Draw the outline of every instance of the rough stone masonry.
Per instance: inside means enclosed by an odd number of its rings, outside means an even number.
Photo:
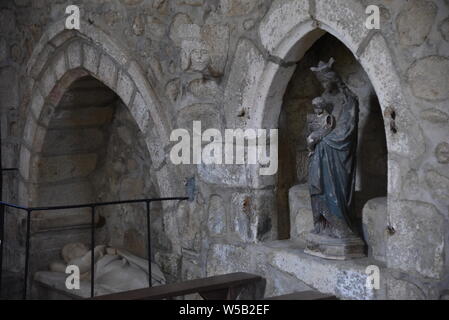
[[[449,279],[449,0],[386,1],[339,0],[73,0],[6,0],[0,2],[0,98],[2,166],[20,168],[18,173],[4,173],[3,200],[26,206],[69,204],[134,198],[184,196],[186,179],[195,178],[195,200],[152,205],[152,256],[170,283],[242,270],[261,275],[267,279],[266,297],[311,289],[349,299],[448,299]],[[367,257],[348,261],[328,261],[304,254],[304,235],[311,227],[312,219],[307,184],[306,117],[311,111],[311,100],[323,91],[309,71],[309,67],[331,56],[336,60],[335,69],[360,101],[359,140],[356,203],[360,229],[368,246]],[[192,121],[201,121],[203,128],[230,129],[279,129],[279,169],[276,175],[260,176],[258,165],[175,165],[169,160],[171,131],[180,128],[192,131]],[[43,212],[32,217],[30,275],[58,259],[61,247],[70,242],[89,242],[89,216],[81,211]],[[133,205],[101,209],[96,222],[97,241],[126,249],[144,258],[147,250],[144,207]],[[25,247],[25,214],[7,208],[5,223],[4,271],[12,273],[23,272]],[[66,7],[73,4],[80,8],[80,30],[65,29]],[[368,30],[365,25],[367,5],[380,7],[380,30]],[[367,267],[374,265],[380,269],[380,288],[366,287]]]

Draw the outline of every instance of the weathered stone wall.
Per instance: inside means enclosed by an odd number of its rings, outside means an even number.
[[[6,175],[4,199],[29,205],[35,197],[32,179],[36,177],[30,159],[41,152],[41,144],[50,129],[47,122],[54,117],[52,110],[72,82],[89,74],[100,80],[120,97],[131,116],[115,117],[111,125],[111,137],[120,136],[120,128],[124,126],[133,132],[132,137],[142,142],[131,145],[113,138],[104,148],[108,150],[100,180],[111,175],[115,180],[106,187],[102,181],[98,185],[105,198],[117,196],[121,188],[128,183],[129,196],[138,195],[140,182],[145,192],[168,196],[184,195],[184,179],[195,176],[197,195],[195,201],[164,205],[154,209],[155,233],[155,259],[172,280],[187,279],[218,273],[244,270],[265,275],[268,281],[268,295],[304,289],[308,286],[349,298],[437,298],[441,290],[448,287],[449,255],[449,183],[448,168],[449,74],[448,0],[389,1],[283,0],[268,1],[240,0],[153,0],[73,1],[9,0],[0,2],[0,88],[3,165],[21,167],[20,173]],[[377,96],[383,117],[388,155],[386,206],[378,201],[367,204],[367,237],[378,240],[370,258],[342,263],[321,261],[304,255],[300,245],[290,240],[270,242],[279,238],[276,198],[276,177],[261,177],[255,166],[173,166],[168,156],[170,148],[169,135],[173,128],[191,128],[193,120],[201,120],[204,128],[278,128],[283,99],[291,79],[305,80],[296,68],[297,63],[325,31],[332,34],[349,49],[368,77]],[[18,269],[23,265],[23,215],[8,209],[8,267]],[[140,251],[142,231],[138,226],[142,214],[136,208],[136,221],[128,211],[117,223],[124,237]],[[370,264],[378,264],[382,269],[381,291],[367,292],[362,287],[365,280],[364,268]],[[80,5],[82,19],[80,32],[64,31],[65,7],[70,4]],[[365,29],[365,6],[377,3],[381,8],[381,29],[377,31]],[[126,161],[116,162],[116,153],[123,159],[142,155],[135,168]],[[132,126],[131,121],[138,128],[140,139]]]
[[[109,127],[107,148],[101,164],[91,177],[97,202],[105,202],[134,199],[153,198],[159,197],[159,192],[154,180],[151,168],[152,162],[145,143],[135,121],[123,103],[118,101],[113,120]],[[104,233],[102,238],[105,243],[116,247],[124,248],[137,255],[143,257],[147,257],[146,241],[147,237],[145,204],[129,204],[125,205],[100,207],[97,213],[103,218],[105,223],[104,227],[100,228],[99,233]],[[165,234],[162,234],[161,205],[154,202],[151,206],[152,244],[154,251],[166,250],[163,241]]]

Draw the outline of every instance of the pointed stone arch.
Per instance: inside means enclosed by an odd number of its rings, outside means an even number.
[[[104,31],[85,21],[81,21],[81,31],[64,30],[64,21],[61,20],[51,25],[46,31],[36,45],[26,67],[26,73],[32,84],[27,95],[29,97],[24,108],[27,113],[23,131],[19,160],[20,175],[19,190],[19,202],[24,205],[32,205],[35,198],[35,185],[38,172],[36,165],[44,140],[47,126],[58,103],[69,86],[79,78],[89,75],[99,80],[116,93],[127,107],[135,120],[146,142],[154,166],[157,183],[162,196],[170,196],[184,194],[177,177],[175,167],[167,168],[172,165],[165,159],[171,128],[166,109],[162,108],[162,102],[166,98],[158,96],[137,63],[123,46],[113,41]]]
[[[350,50],[366,72],[374,88],[381,107],[386,135],[388,156],[388,208],[386,225],[397,228],[409,214],[403,209],[401,195],[402,185],[401,174],[411,168],[412,162],[420,158],[425,153],[425,143],[421,129],[403,93],[401,79],[398,74],[394,59],[382,34],[374,30],[368,30],[365,26],[365,8],[361,1],[315,0],[304,1],[286,0],[276,0],[261,22],[259,28],[259,36],[262,46],[258,46],[247,39],[240,39],[225,92],[225,103],[227,127],[256,128],[277,128],[283,96],[298,61],[302,58],[304,54],[324,33],[328,32],[344,43]],[[418,247],[404,233],[399,237],[387,237],[387,263],[389,267],[415,272],[430,276],[425,269],[427,262],[413,254]],[[250,172],[250,184],[255,189],[269,189],[274,187],[274,178],[259,176],[256,168]],[[428,244],[435,249],[435,255],[440,256],[441,248]],[[243,109],[248,117],[236,118]],[[396,123],[397,131],[391,130],[391,121]],[[267,217],[267,212],[258,212],[258,216]],[[442,270],[442,264],[436,259],[438,270]],[[241,91],[241,95],[235,95],[236,88]],[[276,223],[275,217],[271,223],[274,227]]]

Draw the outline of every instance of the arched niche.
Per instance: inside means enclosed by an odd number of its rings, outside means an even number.
[[[152,162],[144,138],[131,114],[120,98],[110,89],[90,75],[78,79],[69,86],[56,106],[48,123],[41,151],[36,157],[37,176],[34,182],[36,193],[34,206],[56,206],[161,197],[152,170]],[[36,259],[37,268],[44,268],[48,263],[50,258],[57,259],[61,248],[69,242],[82,242],[89,246],[91,217],[89,208],[34,212],[32,223],[35,234],[33,238],[34,245],[43,244],[38,254],[42,258]],[[107,244],[128,250],[141,257],[146,257],[146,214],[143,204],[131,204],[127,205],[100,207],[96,209],[96,244]],[[152,235],[162,235],[160,204],[154,203],[152,207]]]
[[[41,202],[42,194],[39,182],[42,182],[42,157],[45,152],[45,146],[56,112],[65,94],[75,87],[87,77],[102,84],[104,90],[108,90],[116,96],[116,100],[122,110],[126,110],[140,135],[149,158],[155,190],[159,196],[182,196],[184,192],[176,167],[167,168],[171,165],[165,158],[165,153],[171,128],[166,115],[167,110],[161,107],[161,102],[166,98],[157,96],[137,62],[133,60],[126,50],[112,40],[104,31],[83,21],[81,31],[64,30],[64,21],[59,21],[49,27],[38,42],[28,63],[26,80],[30,85],[20,108],[27,114],[23,127],[23,136],[20,148],[19,165],[19,203],[26,206],[34,206]],[[32,232],[39,232],[39,217],[32,217]],[[136,230],[132,230],[121,240],[135,242]],[[161,204],[165,213],[175,209],[175,202]],[[84,195],[82,201],[95,198],[85,190],[80,190]],[[166,248],[170,248],[171,238],[164,241]],[[170,226],[163,231],[170,234]],[[127,185],[133,185],[132,181],[128,181]],[[56,248],[50,248],[50,251],[55,252]],[[58,227],[63,228],[64,221]]]
[[[326,0],[296,1],[292,0],[275,0],[259,26],[259,36],[262,45],[257,46],[247,39],[240,39],[225,92],[225,97],[229,97],[230,103],[226,104],[226,122],[228,127],[277,129],[283,98],[297,64],[316,41],[327,32],[342,42],[351,52],[367,74],[377,96],[382,113],[388,154],[387,177],[387,197],[385,205],[386,215],[378,226],[382,231],[382,238],[385,244],[385,256],[388,267],[410,270],[409,265],[395,253],[399,252],[411,264],[415,263],[416,258],[413,252],[417,246],[403,238],[407,236],[395,237],[385,235],[385,228],[397,229],[407,214],[403,206],[394,206],[401,198],[402,183],[400,178],[402,172],[409,170],[412,162],[420,157],[425,152],[425,143],[421,128],[410,108],[403,92],[403,87],[394,58],[382,33],[365,27],[365,7],[361,1],[355,0],[344,1]],[[277,213],[273,210],[266,210],[262,201],[256,204],[256,214],[263,225],[270,225],[271,229],[260,234],[256,239],[278,239]],[[250,185],[255,190],[275,190],[276,178],[259,175],[257,166],[249,174]],[[242,87],[237,98],[232,98],[233,90]],[[247,73],[241,75],[242,60]],[[244,109],[246,117],[238,117]],[[274,193],[266,197],[272,197]]]
[[[357,169],[355,192],[355,221],[361,232],[362,210],[368,200],[380,197],[387,197],[387,153],[385,133],[382,114],[376,94],[364,70],[346,46],[331,34],[327,33],[318,39],[298,63],[283,97],[282,107],[279,117],[279,167],[277,178],[276,190],[278,214],[278,234],[280,239],[302,239],[307,232],[312,230],[310,200],[307,183],[308,177],[308,152],[306,144],[307,130],[307,115],[312,113],[311,101],[322,93],[323,89],[309,68],[317,65],[319,61],[328,61],[332,56],[336,61],[333,67],[351,91],[355,93],[359,102]]]

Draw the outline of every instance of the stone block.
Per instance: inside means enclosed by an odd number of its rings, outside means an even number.
[[[58,52],[54,61],[53,68],[57,79],[61,79],[65,74],[69,68],[66,66],[66,62],[65,51],[64,52],[63,50]]]
[[[436,109],[428,109],[421,111],[420,115],[422,119],[423,119],[437,125],[442,125],[442,126],[446,125],[449,121],[449,115],[446,113],[440,110]]]
[[[254,9],[257,3],[255,1],[249,0],[220,0],[220,9],[221,13],[227,16],[242,16],[250,14]]]
[[[247,179],[246,175],[247,173],[244,165],[233,165],[200,164],[198,167],[198,173],[201,180],[207,183],[219,185],[224,185],[232,187],[243,187],[247,186]]]
[[[52,129],[47,131],[44,147],[42,151],[44,155],[56,155],[71,154],[95,152],[104,145],[104,135],[102,131],[96,128],[92,128],[90,129],[66,129],[62,130],[58,129]]]
[[[32,231],[41,232],[56,229],[71,227],[79,227],[83,226],[85,228],[89,227],[91,223],[91,210],[88,208],[81,208],[81,209],[49,211],[38,214],[33,217],[32,224]],[[70,242],[69,237],[74,235],[69,232],[64,239],[60,239],[61,243],[55,243],[54,239],[49,239],[45,250],[47,250],[49,245],[57,246],[58,252],[66,244]],[[99,217],[97,214],[95,222],[98,223]],[[78,240],[84,240],[87,238],[84,237]]]
[[[311,208],[310,196],[308,186],[307,184],[302,184],[300,185],[296,185],[289,189],[289,202],[290,216],[291,226],[290,235],[292,239],[296,239],[305,240],[305,235],[313,229],[313,216]]]
[[[447,226],[444,218],[432,204],[419,201],[408,201],[404,200],[389,203],[390,221],[391,226],[394,230],[394,234],[387,239],[387,259],[389,268],[396,268],[403,271],[420,275],[429,278],[438,279],[442,277],[444,264],[444,254],[445,230]]]
[[[432,169],[426,171],[425,176],[425,180],[429,188],[430,192],[436,200],[445,203],[449,203],[449,177],[446,175],[444,175],[437,171]]]
[[[368,246],[368,254],[377,260],[384,262],[386,261],[386,251],[387,229],[388,224],[387,221],[387,197],[382,197],[369,200],[365,205],[362,213],[364,238]]]
[[[18,78],[17,76],[18,72],[12,67],[5,67],[0,69],[0,105],[3,111],[9,108],[17,108],[19,104],[18,83]]]
[[[79,67],[82,66],[82,54],[81,50],[82,50],[81,44],[79,41],[75,41],[70,44],[67,48],[67,57],[68,65],[70,69],[74,69]]]
[[[133,93],[135,89],[133,81],[131,79],[128,74],[121,70],[120,70],[118,74],[117,87],[117,92],[120,97],[125,105],[129,104]]]
[[[115,62],[108,56],[110,55],[103,54],[100,59],[100,62],[98,72],[98,76],[100,80],[110,88],[114,90],[116,86],[117,74],[117,68]]]
[[[431,100],[444,100],[449,98],[449,80],[447,76],[449,72],[449,59],[441,56],[430,56],[419,60],[412,65],[408,71],[408,78],[413,92],[416,97]]]
[[[90,154],[68,155],[48,157],[42,157],[38,165],[40,174],[39,181],[44,183],[47,182],[54,182],[67,180],[69,179],[86,177],[95,170],[97,163],[97,154],[92,153]]]
[[[56,78],[53,72],[53,68],[49,68],[45,69],[39,83],[42,95],[45,97],[48,97],[50,93],[53,89],[56,83]]]
[[[36,121],[32,115],[30,114],[27,118],[25,125],[24,130],[23,138],[25,143],[31,148],[33,145],[35,137],[36,130],[38,125]]]
[[[35,51],[30,59],[28,64],[27,66],[28,70],[33,78],[37,80],[38,76],[39,76],[54,50],[52,46],[46,45],[40,52],[36,51]]]
[[[69,204],[77,204],[88,203],[92,201],[94,193],[91,184],[85,180],[82,181],[69,183],[50,185],[40,185],[38,189],[38,193],[37,200],[35,205],[42,206],[51,206],[68,205],[67,199],[71,199]],[[58,196],[54,197],[56,193]]]
[[[194,204],[190,204],[190,205],[185,202],[181,202],[178,207],[176,214],[177,223],[178,229],[178,233],[181,241],[181,245],[183,250],[185,249],[197,253],[200,251],[201,237],[201,227],[204,210]]]
[[[400,44],[404,46],[408,46],[421,45],[426,39],[435,21],[437,10],[437,6],[431,1],[414,0],[412,1],[408,1],[406,5],[404,5],[396,20],[396,23]],[[416,24],[419,20],[419,29]]]
[[[28,148],[23,145],[20,150],[19,169],[19,171],[22,177],[26,180],[28,180],[30,171],[30,164],[31,154]]]
[[[210,197],[208,212],[208,224],[209,234],[212,236],[216,236],[223,235],[226,230],[226,216],[227,218],[226,211],[223,201],[221,197],[217,195]]]
[[[99,63],[99,53],[97,49],[91,46],[84,44],[83,47],[83,52],[84,58],[83,65],[85,69],[86,69],[93,74],[97,74],[98,67]]]
[[[146,132],[148,125],[149,127],[150,121],[150,117],[148,108],[140,93],[136,93],[133,103],[130,110],[133,116],[136,121],[139,128],[141,132]]]
[[[261,77],[265,65],[265,61],[263,56],[257,49],[251,41],[243,39],[238,44],[236,51],[235,58],[232,65],[224,95],[224,108],[227,128],[240,128],[245,127],[249,119],[254,117],[255,108],[254,103],[257,94],[258,82]]]
[[[88,126],[98,126],[106,124],[111,122],[113,115],[114,108],[110,107],[91,107],[89,108],[74,108],[68,109],[56,108],[54,114],[50,123],[50,128],[70,128]]]

